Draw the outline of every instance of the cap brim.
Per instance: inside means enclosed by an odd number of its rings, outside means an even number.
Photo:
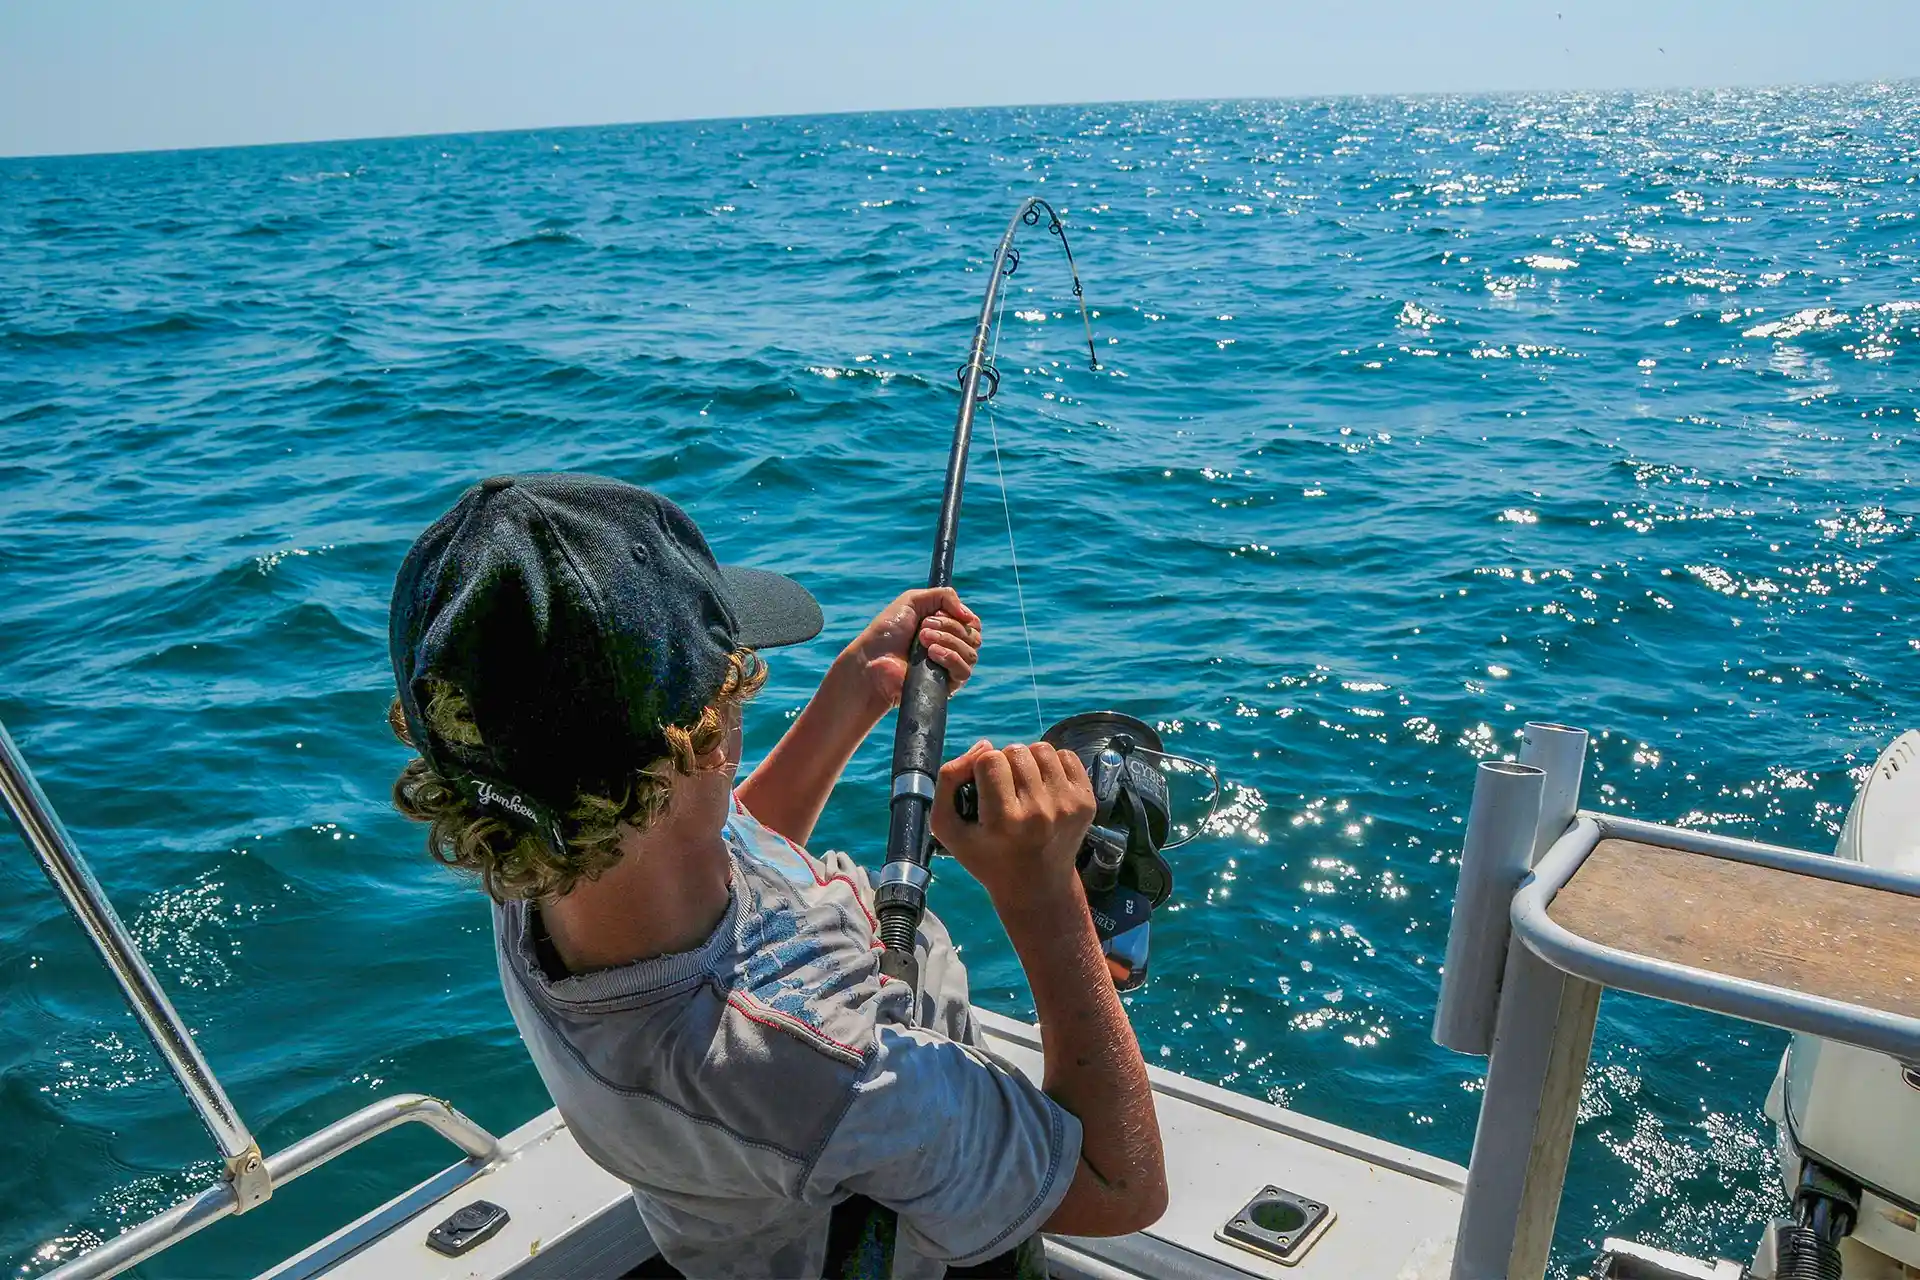
[[[719,573],[733,599],[735,615],[738,626],[737,642],[745,648],[760,649],[798,644],[813,639],[823,628],[824,618],[818,601],[798,582],[775,572],[732,566],[720,566]]]

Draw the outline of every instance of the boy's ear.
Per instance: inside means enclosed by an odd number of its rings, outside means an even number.
[[[735,701],[719,711],[725,729],[714,749],[699,759],[697,765],[702,770],[723,768],[729,765],[737,765],[743,749],[743,728],[744,706],[740,701]]]
[[[394,735],[403,745],[415,749],[416,745],[412,740],[411,733],[406,723],[404,709],[400,699],[396,694],[390,702],[387,714],[387,724]]]
[[[713,749],[695,759],[696,771],[705,772],[719,769],[730,763],[730,749],[734,740],[729,736],[723,738]]]

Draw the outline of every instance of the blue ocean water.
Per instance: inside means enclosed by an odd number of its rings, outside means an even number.
[[[1068,219],[1105,367],[1089,373],[1057,251],[1032,232],[1010,293],[993,421],[983,419],[960,546],[960,586],[989,622],[986,668],[955,704],[951,742],[1031,736],[1044,717],[1110,704],[1160,724],[1173,746],[1217,761],[1228,786],[1214,828],[1177,855],[1179,906],[1156,927],[1155,979],[1131,1009],[1153,1062],[1464,1162],[1483,1068],[1427,1039],[1472,768],[1541,716],[1593,730],[1588,802],[1641,816],[1825,848],[1876,751],[1918,715],[1914,466],[1920,395],[1920,87],[1880,86],[1742,92],[1117,105],[735,121],[0,163],[0,709],[238,1104],[271,1150],[390,1091],[432,1091],[501,1132],[546,1105],[498,996],[480,895],[432,863],[386,796],[405,754],[385,733],[387,592],[408,542],[474,478],[505,470],[588,468],[660,488],[692,510],[724,558],[788,569],[815,588],[837,639],[923,574],[962,358],[991,246],[1020,195],[1045,194]],[[0,1256],[33,1275],[210,1181],[211,1147],[22,847],[0,839]],[[1555,1256],[1576,1271],[1608,1231],[1744,1258],[1757,1221],[1780,1205],[1761,1102],[1784,1038],[1771,1031],[1612,995],[1604,1004]],[[419,1134],[387,1136],[147,1265],[153,1277],[248,1275],[451,1160]],[[1029,1011],[1017,964],[980,891],[955,870],[935,890],[987,1008]],[[857,758],[815,841],[879,860],[888,733]],[[831,658],[832,639],[781,655],[749,726],[749,756],[771,743]],[[1017,543],[1037,681],[1029,682],[998,473]]]

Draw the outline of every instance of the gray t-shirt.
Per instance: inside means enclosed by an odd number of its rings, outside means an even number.
[[[979,1047],[963,968],[944,927],[928,914],[920,934],[921,993],[917,1018],[906,985],[880,976],[870,887],[863,871],[843,854],[816,858],[755,821],[736,800],[724,833],[732,862],[730,906],[700,948],[607,970],[554,978],[541,963],[524,901],[495,907],[496,946],[506,1000],[536,1066],[578,1145],[598,1164],[632,1185],[642,1219],[667,1260],[692,1278],[821,1276],[832,1206],[857,1193],[898,1212],[895,1280],[916,1280],[1002,1253],[1038,1229],[1064,1197],[1079,1161],[1080,1123],[1026,1079]]]

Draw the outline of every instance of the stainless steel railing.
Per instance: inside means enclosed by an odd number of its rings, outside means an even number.
[[[240,1200],[237,1211],[244,1212],[269,1198],[271,1189],[257,1145],[55,812],[5,727],[0,724],[0,790],[22,836],[122,990],[126,1002],[215,1141]]]
[[[222,1217],[246,1212],[269,1199],[274,1189],[370,1138],[404,1123],[425,1123],[466,1152],[475,1172],[502,1155],[498,1139],[442,1101],[415,1093],[377,1101],[266,1159],[45,795],[4,725],[0,725],[0,797],[52,884],[116,980],[129,1007],[215,1141],[224,1163],[225,1181],[135,1227],[54,1271],[47,1280],[86,1280],[115,1275]]]
[[[272,1155],[264,1161],[264,1176],[278,1188],[376,1135],[407,1123],[424,1123],[464,1151],[475,1174],[501,1156],[500,1142],[490,1133],[442,1101],[420,1094],[401,1094],[378,1101]],[[222,1182],[135,1227],[46,1275],[42,1280],[97,1280],[114,1276],[221,1218],[240,1212],[238,1194],[232,1182]]]

